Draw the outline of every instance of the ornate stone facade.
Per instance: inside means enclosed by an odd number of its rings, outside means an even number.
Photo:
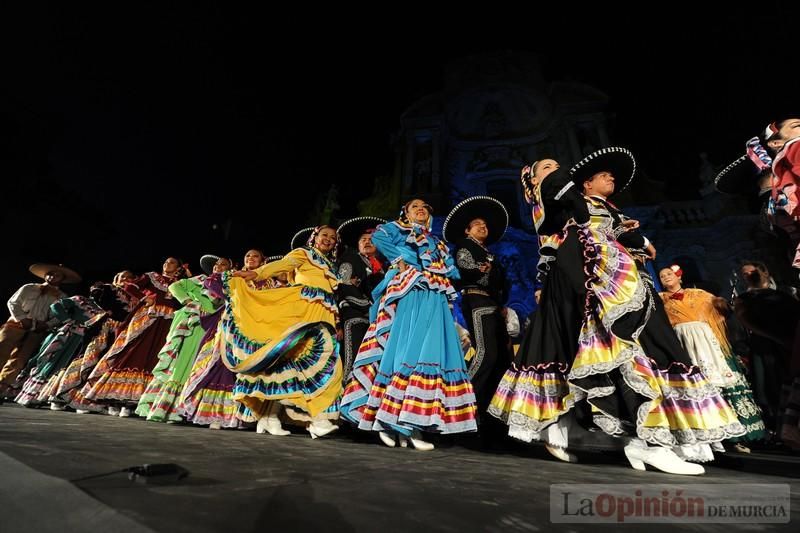
[[[431,202],[440,216],[459,200],[475,195],[489,195],[501,200],[509,211],[512,227],[503,240],[492,248],[508,271],[513,285],[510,303],[523,319],[534,309],[533,292],[538,248],[529,209],[523,200],[519,180],[520,168],[540,158],[553,157],[566,167],[598,148],[613,144],[608,135],[607,96],[594,88],[576,82],[552,82],[543,80],[536,57],[530,54],[502,53],[466,58],[446,67],[443,90],[414,102],[401,117],[401,127],[395,139],[396,164],[393,180],[402,199],[419,195]],[[759,226],[759,218],[738,198],[722,195],[713,189],[714,168],[703,153],[698,177],[703,185],[700,200],[654,204],[664,198],[663,185],[639,175],[633,186],[613,199],[631,216],[640,220],[645,234],[652,240],[658,251],[656,266],[665,266],[674,261],[681,263],[692,282],[725,296],[731,295],[730,278],[738,260],[747,257],[763,259],[779,275],[785,271],[777,241]],[[441,227],[439,216],[434,231]]]
[[[595,149],[609,144],[606,112],[607,96],[593,88],[579,83],[547,82],[542,78],[536,57],[530,54],[500,53],[473,57],[452,63],[446,68],[444,90],[423,98],[408,108],[401,118],[401,129],[396,139],[402,195],[422,194],[437,208],[445,208],[471,195],[487,194],[499,199],[509,208],[512,222],[516,227],[532,229],[530,216],[520,194],[518,182],[520,169],[525,163],[552,156],[567,165]]]
[[[743,199],[720,194],[710,185],[705,185],[701,191],[701,201],[665,202],[656,206],[634,206],[625,208],[626,213],[642,222],[642,230],[655,245],[658,253],[656,265],[663,268],[673,263],[679,264],[684,271],[687,282],[729,298],[738,281],[735,275],[740,259],[757,259],[766,262],[775,278],[785,282],[792,280],[792,273],[780,242],[763,222],[758,214],[751,213]]]

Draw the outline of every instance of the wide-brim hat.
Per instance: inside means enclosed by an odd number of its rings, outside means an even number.
[[[569,172],[573,181],[581,189],[584,182],[589,180],[596,174],[604,171],[609,172],[613,175],[615,182],[614,193],[619,193],[629,186],[634,176],[636,169],[635,159],[630,151],[621,147],[608,147],[593,152],[574,165]]]
[[[199,262],[202,270],[205,274],[210,275],[213,273],[213,269],[216,263],[221,257],[211,254],[206,254],[201,257]]]
[[[442,231],[445,241],[452,242],[465,236],[464,231],[471,221],[479,218],[485,220],[488,230],[488,236],[485,244],[491,244],[500,240],[508,227],[509,217],[507,210],[501,202],[489,196],[475,196],[463,200],[452,209],[445,220]]]
[[[386,220],[378,217],[370,216],[360,216],[345,221],[336,230],[339,237],[339,242],[352,247],[357,247],[360,237],[367,231],[387,222]]]
[[[294,249],[307,246],[308,244],[307,242],[316,227],[312,226],[300,230],[292,237],[290,245],[290,250],[294,250]]]
[[[743,155],[732,162],[720,171],[716,176],[714,182],[716,189],[721,192],[726,194],[739,195],[749,194],[756,186],[756,179],[759,174],[757,167],[754,165],[747,155]]]
[[[284,258],[286,256],[284,255],[273,255],[266,257],[264,260],[264,264],[270,263]]]
[[[36,263],[29,267],[29,271],[38,277],[45,279],[46,274],[49,272],[57,271],[62,273],[63,277],[62,283],[78,283],[82,280],[81,276],[71,269],[60,265],[40,263]]]

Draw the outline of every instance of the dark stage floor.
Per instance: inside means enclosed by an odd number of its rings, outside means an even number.
[[[791,485],[792,523],[775,525],[743,524],[631,524],[623,527],[631,531],[730,531],[738,528],[749,531],[778,530],[796,531],[800,518],[800,458],[761,454],[721,457],[719,466],[707,466],[704,476],[688,477],[632,470],[617,453],[580,453],[583,465],[565,464],[549,458],[541,446],[515,446],[501,454],[471,450],[473,439],[457,443],[447,440],[432,452],[385,448],[373,436],[344,434],[312,441],[306,432],[280,438],[236,430],[215,431],[188,426],[156,424],[137,419],[27,409],[7,403],[0,407],[0,507],[0,531],[156,531],[229,532],[270,531],[450,531],[525,532],[548,531],[620,530],[620,525],[552,524],[550,520],[550,485],[554,483],[637,483],[708,484],[779,483]],[[83,478],[146,463],[177,463],[191,472],[187,479],[160,484],[132,481],[123,473],[76,481]]]

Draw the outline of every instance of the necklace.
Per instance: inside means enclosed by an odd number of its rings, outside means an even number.
[[[314,247],[311,247],[311,250],[315,258],[322,260],[329,269],[333,270],[334,266],[332,261],[324,254],[318,250]]]
[[[684,299],[685,293],[683,292],[683,288],[679,288],[679,289],[673,292],[668,291],[669,295],[669,299],[674,300],[682,301]]]

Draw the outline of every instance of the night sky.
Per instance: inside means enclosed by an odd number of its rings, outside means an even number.
[[[634,151],[645,176],[665,182],[668,200],[697,198],[699,154],[704,151],[715,166],[722,166],[742,153],[744,142],[777,114],[797,110],[796,44],[788,36],[796,31],[786,2],[764,2],[756,13],[746,9],[700,14],[672,3],[658,21],[635,13],[587,13],[580,21],[572,14],[506,12],[431,13],[429,8],[406,6],[398,13],[300,10],[290,14],[265,5],[257,11],[184,2],[107,7],[25,5],[26,12],[4,12],[0,22],[5,44],[0,89],[0,171],[5,189],[0,201],[5,247],[0,295],[5,300],[21,283],[35,281],[26,268],[32,262],[61,262],[78,270],[89,281],[108,279],[117,269],[158,270],[166,255],[179,255],[199,272],[197,261],[202,253],[230,254],[239,260],[247,247],[261,247],[269,254],[286,253],[290,236],[306,223],[316,193],[338,183],[343,211],[355,213],[355,204],[370,193],[374,177],[389,174],[392,162],[390,136],[398,130],[400,114],[418,98],[441,89],[443,66],[450,60],[481,52],[514,50],[538,52],[546,80],[575,80],[592,84],[610,96],[611,138]],[[231,220],[227,241],[222,229]]]

